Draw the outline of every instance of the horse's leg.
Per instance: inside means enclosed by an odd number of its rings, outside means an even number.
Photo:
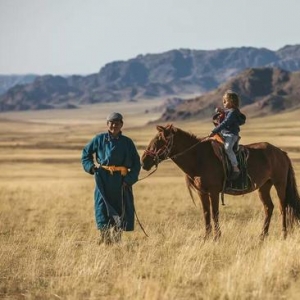
[[[273,211],[274,207],[274,205],[271,198],[270,193],[271,188],[273,184],[272,183],[269,179],[265,184],[258,189],[260,200],[262,201],[264,208],[265,216],[263,228],[262,232],[260,236],[261,240],[263,240],[268,234],[269,227]]]
[[[203,209],[204,218],[205,224],[205,234],[204,239],[206,239],[210,236],[212,229],[211,223],[210,206],[209,196],[207,193],[199,192],[199,194],[201,201]]]
[[[277,192],[278,197],[280,201],[280,209],[282,217],[282,236],[284,240],[287,236],[287,229],[286,210],[287,207],[286,202],[286,183],[276,183],[274,185]]]
[[[219,193],[217,192],[212,192],[214,193],[210,193],[211,208],[212,212],[212,217],[214,224],[214,240],[218,240],[220,237],[221,236],[221,232],[219,224]]]

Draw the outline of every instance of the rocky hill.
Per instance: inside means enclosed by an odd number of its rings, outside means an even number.
[[[300,108],[300,72],[290,72],[275,68],[251,68],[245,70],[241,73],[216,89],[201,96],[185,100],[174,107],[167,107],[160,120],[161,121],[170,121],[182,119],[201,118],[211,117],[215,108],[222,105],[222,97],[227,90],[232,89],[240,95],[241,99],[241,110],[251,116],[263,116],[272,113],[276,113],[291,109],[295,109]]]
[[[176,97],[189,94],[196,94],[200,95],[215,89],[221,84],[226,82],[247,68],[276,67],[292,72],[300,70],[300,45],[286,46],[276,52],[263,48],[244,47],[213,50],[209,51],[184,49],[174,50],[159,54],[140,55],[135,58],[125,61],[115,61],[104,66],[98,73],[85,76],[70,76],[66,77],[49,75],[37,77],[34,82],[22,85],[17,85],[11,88],[4,94],[0,96],[0,111],[21,110],[52,108],[60,107],[73,108],[81,105],[102,102],[123,101],[145,99],[150,99],[158,97]]]
[[[0,95],[3,94],[11,88],[19,84],[25,84],[33,82],[37,75],[31,74],[27,74],[29,75],[0,75]]]

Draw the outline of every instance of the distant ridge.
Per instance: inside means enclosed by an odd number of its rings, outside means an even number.
[[[1,75],[0,73],[0,95],[3,94],[11,88],[19,84],[25,84],[33,82],[37,75],[32,74],[22,75]]]
[[[277,113],[292,109],[300,108],[300,72],[290,72],[275,68],[251,68],[245,70],[241,73],[216,89],[203,95],[182,101],[176,107],[167,108],[160,119],[160,121],[166,121],[181,120],[193,118],[205,118],[212,115],[215,108],[222,105],[222,97],[227,89],[231,89],[237,92],[241,98],[241,109],[249,115],[256,116],[263,116],[272,113]]]
[[[178,97],[189,94],[195,94],[202,95],[217,88],[246,69],[253,68],[278,68],[291,72],[300,71],[300,45],[288,45],[275,52],[264,48],[245,47],[211,50],[193,50],[185,49],[173,50],[159,54],[140,55],[135,58],[124,61],[115,61],[104,66],[98,73],[85,76],[74,75],[66,77],[49,75],[36,77],[32,83],[15,85],[0,97],[0,111],[32,110],[58,108],[75,108],[82,105],[101,102],[136,101],[140,99],[151,99],[159,97]]]

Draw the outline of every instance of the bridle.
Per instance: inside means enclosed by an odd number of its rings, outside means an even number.
[[[137,181],[140,181],[148,177],[154,173],[157,169],[160,162],[165,160],[169,158],[170,153],[173,146],[173,141],[174,133],[170,134],[168,138],[167,138],[162,134],[160,132],[160,136],[166,143],[160,149],[156,150],[157,149],[151,150],[145,149],[144,154],[149,156],[153,158],[155,165],[155,169],[146,176],[142,178],[141,178]],[[136,217],[139,224],[145,235],[148,237],[148,236],[138,218],[136,212],[135,213]]]
[[[161,138],[165,141],[165,143],[160,149],[156,150],[157,149],[150,150],[146,149],[144,152],[144,154],[149,156],[153,158],[154,163],[157,169],[158,164],[163,161],[171,157],[169,156],[173,146],[174,136],[174,135],[172,132],[167,138],[161,134],[160,133]]]
[[[162,137],[166,142],[166,144],[161,148],[157,150],[150,150],[146,149],[143,154],[153,157],[154,162],[156,167],[161,162],[167,159],[174,159],[184,154],[189,151],[200,143],[208,139],[206,138],[199,140],[199,141],[183,151],[171,156],[170,155],[173,145],[174,139],[174,135],[173,133],[167,138],[166,139],[163,135]]]
[[[155,169],[148,174],[148,175],[144,177],[139,179],[139,181],[144,179],[148,177],[154,173],[157,169],[158,168],[158,164],[163,161],[169,159],[176,159],[177,157],[182,155],[186,153],[199,144],[203,141],[207,140],[207,138],[200,140],[196,143],[183,151],[171,156],[170,155],[173,146],[174,140],[174,133],[170,134],[167,139],[162,133],[160,133],[160,137],[166,142],[164,146],[159,149],[150,150],[146,149],[143,154],[153,158]]]

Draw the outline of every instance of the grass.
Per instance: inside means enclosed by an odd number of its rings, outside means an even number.
[[[198,201],[195,207],[185,187],[184,174],[170,161],[163,162],[152,176],[138,182],[134,187],[137,214],[149,237],[145,236],[138,224],[134,232],[126,233],[121,244],[111,246],[97,245],[98,233],[95,227],[93,205],[94,179],[82,170],[80,162],[81,148],[99,131],[105,130],[105,121],[90,119],[79,111],[68,112],[68,116],[55,112],[0,114],[0,299],[174,299],[300,299],[300,228],[296,228],[285,241],[281,240],[281,222],[276,194],[272,191],[275,208],[268,239],[261,244],[258,239],[263,220],[262,206],[256,193],[236,197],[225,196],[226,205],[220,207],[220,217],[222,236],[219,242],[208,241],[204,243],[201,237],[204,233],[202,211]],[[300,172],[297,162],[300,158],[300,135],[296,112],[283,115],[249,120],[242,130],[242,144],[258,141],[268,141],[286,150],[292,159],[298,181]],[[131,112],[125,120],[124,133],[134,139],[141,154],[155,131],[155,125],[144,125],[156,115],[142,114],[143,106]],[[200,136],[207,135],[211,128],[210,121],[175,122],[174,125]],[[97,106],[104,117],[111,107],[105,109]],[[147,172],[141,171],[140,178],[146,176]],[[96,109],[86,108],[90,112],[96,113]]]

